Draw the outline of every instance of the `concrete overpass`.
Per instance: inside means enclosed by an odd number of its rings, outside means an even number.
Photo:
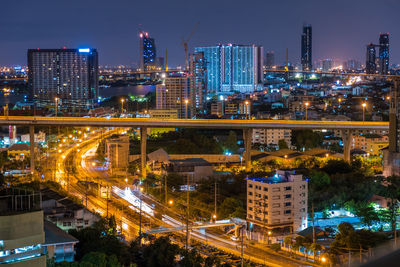
[[[129,127],[140,128],[141,144],[141,173],[144,178],[146,175],[146,150],[147,128],[185,128],[208,129],[238,129],[243,131],[243,135],[245,146],[244,158],[246,163],[246,169],[250,171],[251,165],[251,158],[250,153],[251,147],[252,129],[262,128],[277,129],[313,129],[341,130],[344,144],[344,159],[348,161],[350,160],[351,137],[354,130],[389,130],[389,122],[383,122],[342,121],[320,121],[298,120],[241,120],[207,119],[160,119],[138,118],[94,118],[72,117],[48,117],[26,116],[2,116],[0,119],[0,125],[7,125],[30,126],[30,139],[32,145],[34,139],[34,126],[73,126],[110,127]],[[34,157],[31,157],[31,169],[34,170]],[[34,155],[34,146],[31,145],[31,155]]]

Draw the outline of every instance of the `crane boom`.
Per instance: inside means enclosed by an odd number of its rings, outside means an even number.
[[[196,30],[200,22],[197,22],[194,26],[190,34],[186,40],[184,39],[182,39],[182,43],[184,47],[185,59],[185,70],[188,70],[188,43],[192,37]]]

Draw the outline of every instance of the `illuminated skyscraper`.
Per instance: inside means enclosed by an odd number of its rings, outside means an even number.
[[[376,72],[376,52],[375,45],[371,43],[368,46],[367,44],[366,59],[366,73],[369,74],[375,74]]]
[[[303,26],[303,31],[301,39],[301,59],[302,69],[306,71],[311,71],[312,69],[312,26],[308,24]]]
[[[387,33],[385,34],[380,34],[379,43],[379,72],[382,74],[387,74],[389,70],[389,34]]]
[[[56,96],[62,104],[72,106],[93,104],[97,100],[98,94],[98,54],[96,49],[85,48],[83,49],[28,49],[28,65],[29,71],[28,75],[29,81],[29,85],[32,91],[34,99],[37,99],[39,104],[49,102],[54,103]]]
[[[195,104],[196,109],[202,109],[204,102],[204,98],[207,94],[206,79],[207,70],[203,51],[198,53],[190,54],[189,57],[189,73],[192,78],[193,95],[191,95],[191,99]]]
[[[148,33],[146,32],[141,32],[143,31],[139,32],[140,46],[140,68],[142,71],[151,70],[156,68],[156,56],[157,58],[156,51],[155,40],[152,38],[150,38]]]
[[[263,49],[261,46],[251,45],[230,45],[221,45],[209,47],[199,47],[195,48],[195,52],[203,52],[207,68],[207,91],[216,93],[223,92],[229,92],[238,91],[242,93],[248,93],[257,90],[262,90],[263,78],[263,74],[262,70],[263,64]]]

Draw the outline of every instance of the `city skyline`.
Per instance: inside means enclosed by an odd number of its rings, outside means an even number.
[[[396,36],[395,12],[400,5],[397,1],[388,0],[377,10],[370,8],[374,1],[359,1],[327,3],[316,1],[283,3],[263,3],[259,1],[252,1],[245,6],[231,5],[235,8],[227,8],[224,2],[192,6],[193,4],[182,1],[143,3],[118,3],[106,9],[99,1],[89,1],[77,4],[56,4],[46,0],[34,3],[27,1],[16,3],[5,3],[2,8],[3,12],[0,22],[4,27],[0,29],[0,33],[4,39],[0,45],[0,65],[25,65],[27,48],[60,48],[64,46],[71,48],[87,46],[97,48],[100,55],[99,60],[101,65],[134,64],[139,65],[138,29],[142,29],[150,33],[155,40],[159,56],[165,56],[165,50],[168,49],[169,65],[173,67],[184,63],[184,50],[181,44],[182,38],[187,38],[196,23],[200,23],[189,43],[189,53],[196,46],[214,45],[220,43],[249,44],[263,45],[265,51],[275,51],[277,65],[285,61],[285,49],[289,47],[289,61],[300,64],[300,48],[301,30],[304,23],[313,24],[313,54],[314,60],[329,58],[345,60],[353,58],[365,63],[365,47],[371,40],[375,40],[380,33],[389,32],[391,47],[397,47],[400,41],[400,36]],[[392,48],[390,52],[391,63],[400,63],[400,52]],[[182,13],[180,7],[185,7],[193,10],[190,14]],[[63,12],[51,13],[55,5]],[[19,11],[18,16],[11,15],[16,7]],[[69,14],[74,11],[74,20]],[[207,11],[207,18],[201,16]],[[152,12],[140,12],[145,9]],[[90,7],[91,13],[86,13]],[[248,17],[244,21],[241,17]],[[346,8],[340,8],[345,4]]]

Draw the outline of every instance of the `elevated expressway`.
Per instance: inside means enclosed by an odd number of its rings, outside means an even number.
[[[251,168],[251,158],[250,153],[251,147],[252,129],[266,128],[269,129],[309,129],[313,130],[318,129],[337,130],[341,130],[344,146],[344,156],[345,160],[350,160],[350,151],[352,139],[351,135],[354,130],[389,130],[389,122],[351,121],[321,121],[299,120],[237,120],[215,119],[171,119],[137,118],[95,118],[73,117],[49,117],[27,116],[2,116],[0,119],[0,125],[7,125],[30,126],[30,139],[33,140],[34,132],[34,126],[72,126],[113,127],[129,127],[140,128],[141,150],[141,172],[144,178],[146,175],[146,150],[147,128],[185,128],[208,129],[238,129],[243,130],[243,135],[245,146],[244,157],[247,171]],[[31,166],[34,166],[33,157],[31,157]],[[34,147],[31,145],[31,154],[33,154]]]

